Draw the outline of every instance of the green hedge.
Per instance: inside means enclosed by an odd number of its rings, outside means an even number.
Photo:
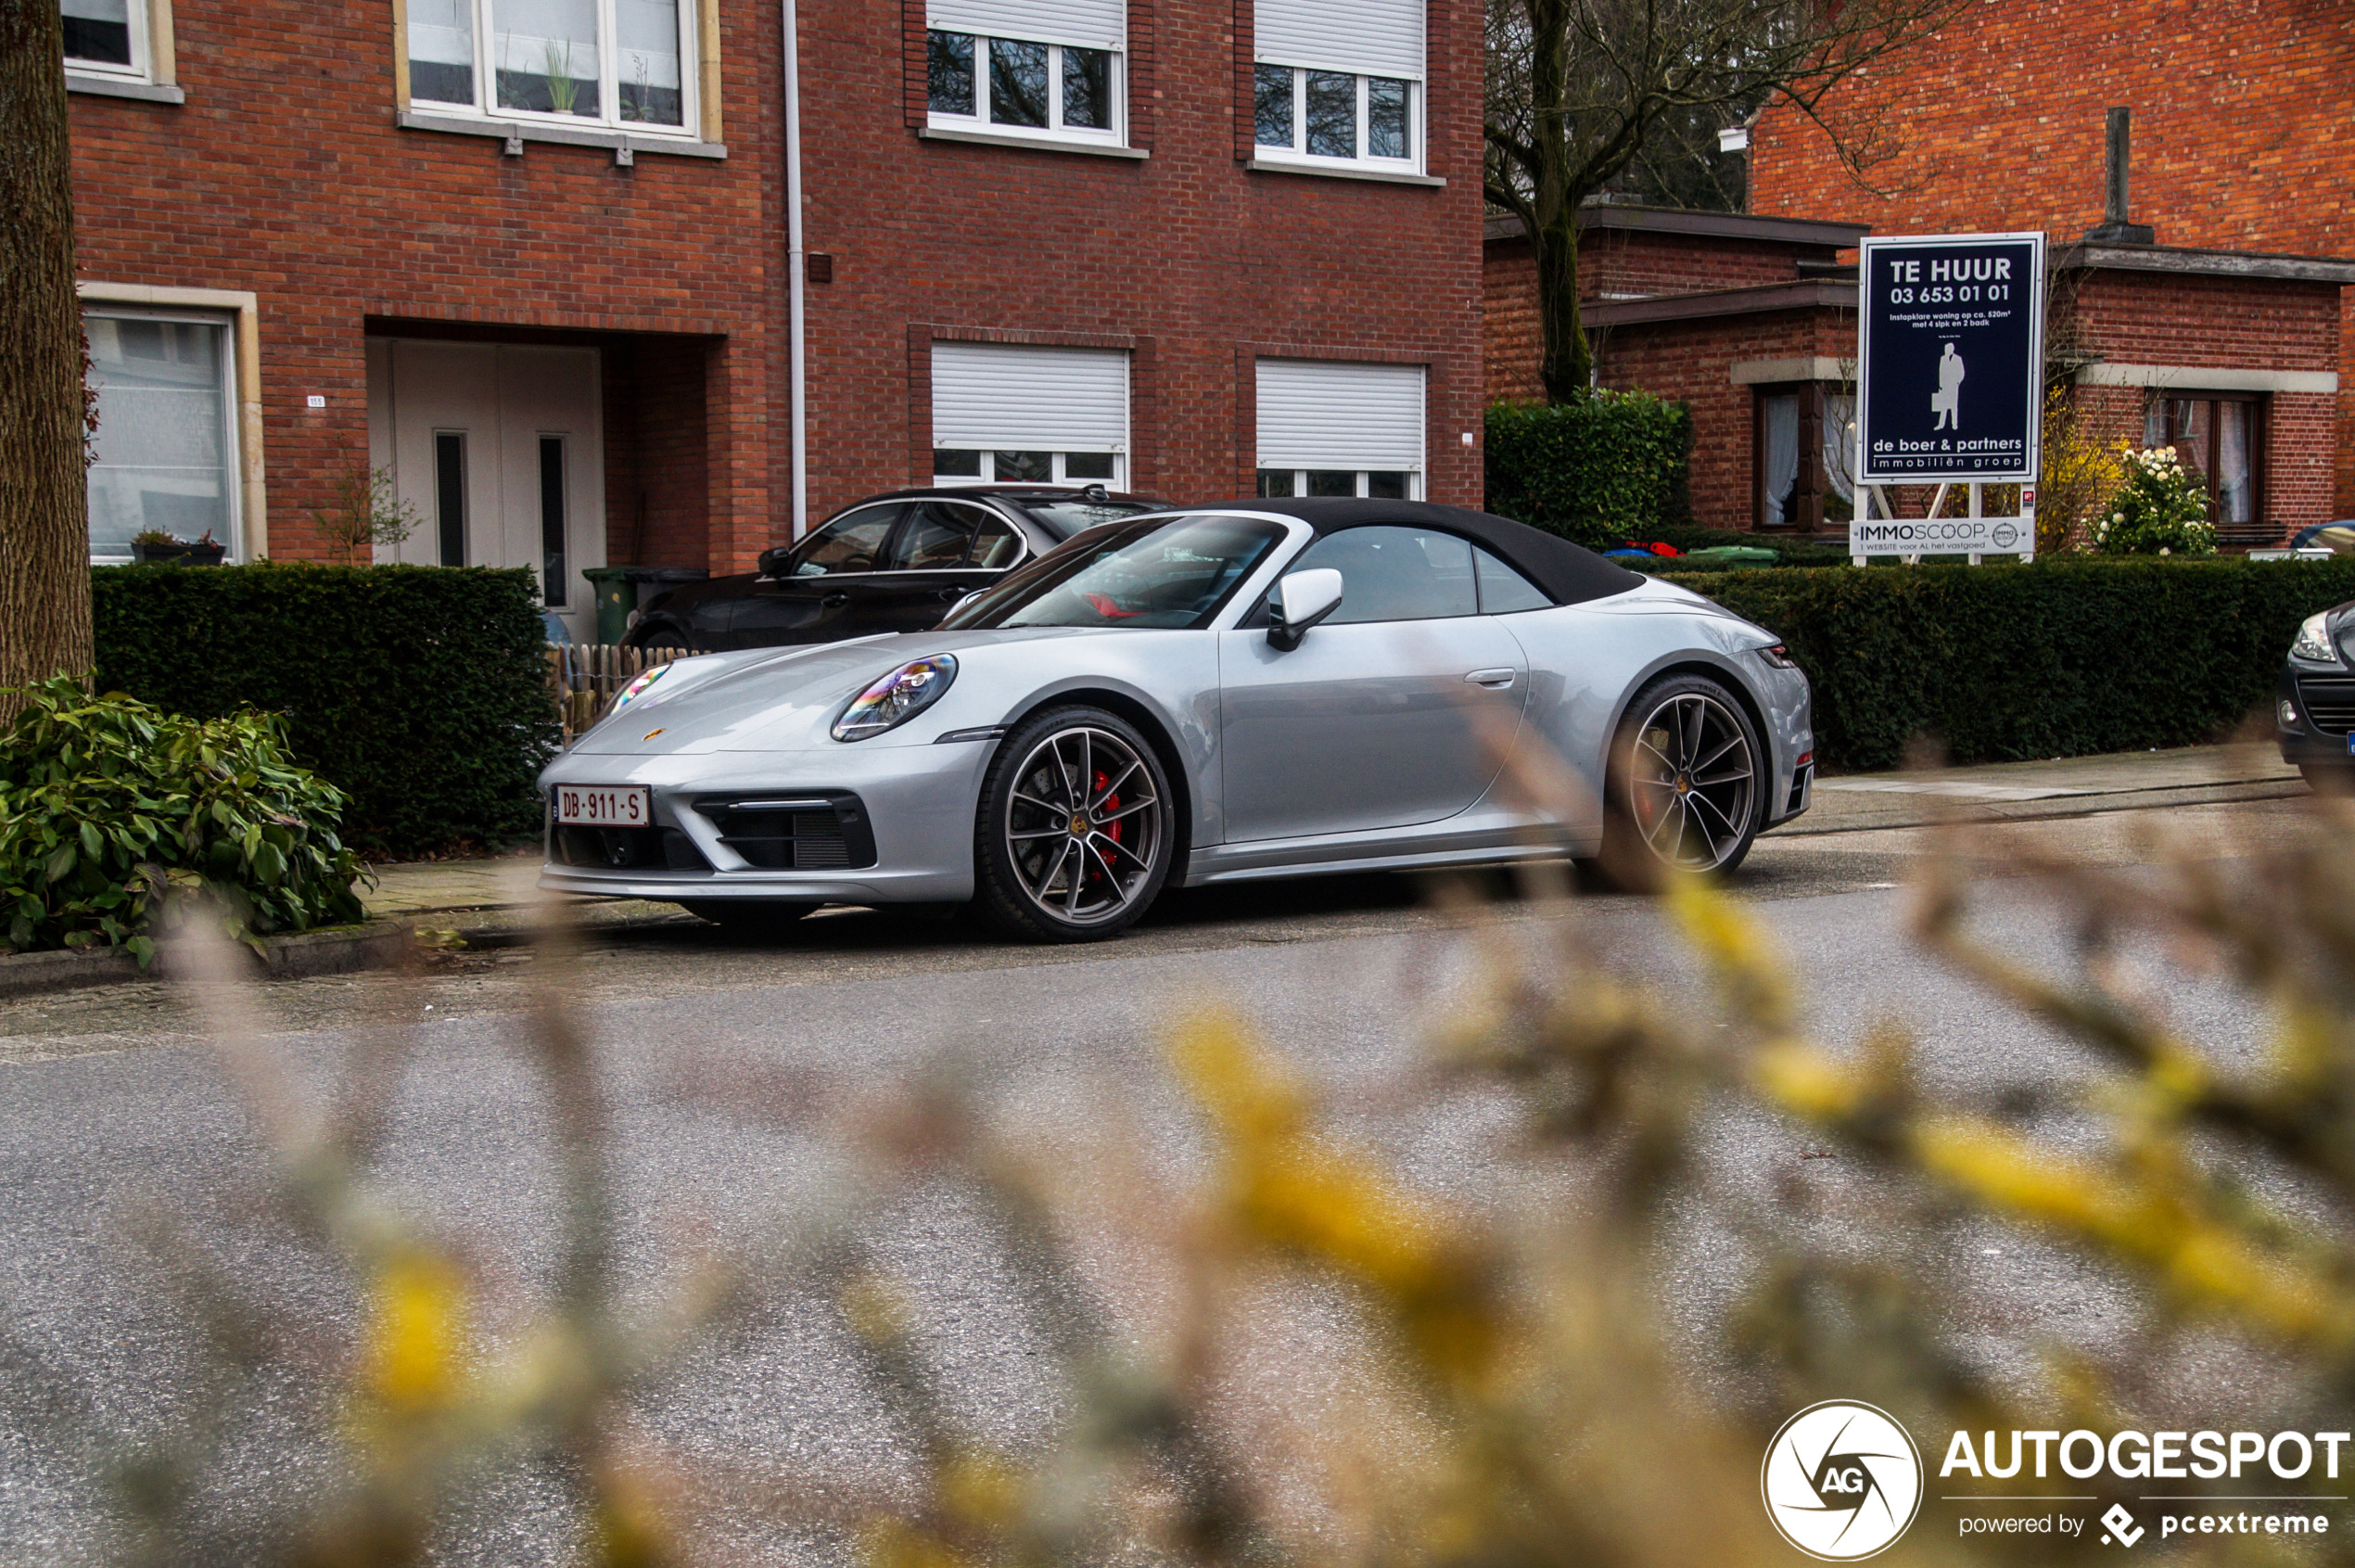
[[[1502,402],[1490,406],[1485,417],[1486,510],[1559,533],[1594,548],[1613,548],[1630,539],[1657,540],[1661,528],[1690,524],[1688,471],[1694,427],[1687,408],[1649,394],[1604,390],[1555,405]]]
[[[535,576],[528,569],[259,565],[209,568],[134,566],[93,571],[98,691],[121,691],[169,711],[209,720],[249,707],[286,714],[296,758],[353,797],[343,822],[346,840],[373,852],[412,856],[467,841],[493,844],[536,834],[541,816],[533,781],[554,748],[554,719]]]
[[[2268,702],[2297,626],[2309,614],[2355,597],[2355,557],[2319,562],[2049,559],[2027,565],[1785,568],[1670,577],[1782,636],[1813,683],[1818,758],[1845,770],[1897,766],[1913,736],[1934,736],[1955,762],[2039,759],[2217,741]]]

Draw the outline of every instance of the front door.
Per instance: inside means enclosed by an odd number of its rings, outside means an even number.
[[[371,464],[392,474],[395,491],[419,524],[405,542],[377,549],[379,561],[460,566],[529,567],[541,579],[545,605],[561,618],[571,641],[594,641],[595,609],[584,569],[605,562],[599,351],[595,349],[375,338],[368,339]]]

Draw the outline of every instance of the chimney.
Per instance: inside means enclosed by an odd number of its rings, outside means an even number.
[[[2154,245],[2155,228],[2129,221],[2129,175],[2131,157],[2131,108],[2112,107],[2107,112],[2106,211],[2104,221],[2089,229],[2083,237],[2087,243],[2117,245]]]

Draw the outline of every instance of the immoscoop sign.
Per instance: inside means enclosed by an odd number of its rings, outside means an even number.
[[[1861,292],[1855,514],[1851,526],[1851,556],[1860,566],[1874,555],[1965,554],[1976,564],[1988,555],[2034,558],[2034,487],[2040,456],[2045,239],[2041,233],[1865,238],[1860,245]],[[1902,519],[1889,516],[1886,484],[1933,482],[1941,486],[1933,515],[1954,482],[1970,487],[1967,516]],[[2017,516],[1982,516],[1983,485],[2020,484],[2021,504]],[[1876,494],[1882,516],[1869,516]]]

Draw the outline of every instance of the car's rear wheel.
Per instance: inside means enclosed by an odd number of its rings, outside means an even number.
[[[645,650],[676,650],[683,653],[689,648],[684,633],[670,626],[661,625],[647,631],[636,638],[634,645]]]
[[[1669,870],[1728,874],[1739,865],[1756,838],[1764,794],[1764,750],[1741,704],[1721,682],[1706,675],[1676,674],[1652,682],[1631,702],[1616,735],[1607,772],[1603,872],[1614,885],[1630,890],[1649,890]]]
[[[1172,792],[1153,746],[1132,724],[1105,709],[1077,706],[1050,709],[1024,723],[1001,742],[984,785],[975,824],[976,899],[991,922],[1010,935],[1036,942],[1073,942],[1103,939],[1125,930],[1147,911],[1167,880],[1175,840]]]
[[[813,902],[779,900],[718,899],[683,901],[681,906],[690,913],[731,931],[754,935],[776,931],[798,921],[820,906]]]

